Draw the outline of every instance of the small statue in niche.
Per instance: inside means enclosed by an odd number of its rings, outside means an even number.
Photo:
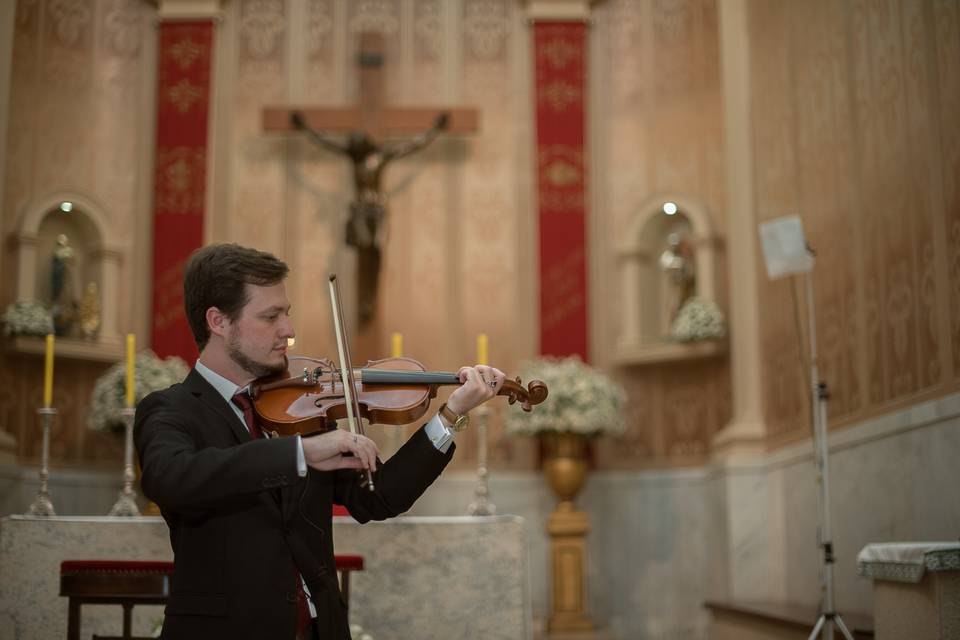
[[[76,321],[78,313],[78,306],[73,283],[74,275],[73,271],[74,249],[70,246],[68,237],[64,234],[59,234],[53,251],[51,277],[51,311],[54,321],[54,328],[56,335],[61,336],[69,335]]]
[[[683,305],[695,292],[695,284],[696,278],[693,251],[689,241],[678,232],[673,232],[668,235],[667,242],[668,246],[660,256],[659,263],[666,276],[668,287],[666,299],[668,324],[672,324]]]
[[[101,311],[98,288],[96,282],[90,281],[86,286],[83,297],[80,303],[78,316],[79,318],[79,328],[84,338],[88,340],[92,340],[96,334],[100,327],[101,319]]]

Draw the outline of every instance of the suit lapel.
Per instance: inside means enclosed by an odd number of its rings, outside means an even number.
[[[205,378],[193,368],[183,383],[197,398],[221,417],[239,443],[252,442],[252,437],[225,400]],[[267,491],[262,493],[263,500],[274,507],[282,509],[282,520],[287,522],[293,513],[295,499],[292,491],[293,487],[286,487],[281,492],[273,491]]]
[[[239,443],[251,441],[251,436],[247,430],[240,422],[236,415],[216,389],[206,381],[203,376],[194,369],[192,369],[185,380],[184,385],[202,402],[221,417]]]

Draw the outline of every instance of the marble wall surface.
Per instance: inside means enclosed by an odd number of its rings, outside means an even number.
[[[807,442],[751,458],[717,461],[710,465],[683,470],[593,472],[577,502],[590,516],[588,591],[591,616],[615,638],[665,639],[705,638],[707,616],[701,605],[708,598],[762,599],[815,606],[819,595],[816,493],[811,443]],[[855,575],[855,556],[868,542],[955,539],[960,531],[960,492],[956,491],[956,461],[960,456],[960,395],[954,395],[833,432],[830,437],[833,532],[837,561],[835,568],[836,603],[841,612],[869,613],[872,609],[871,582]],[[535,631],[543,626],[549,614],[548,540],[544,526],[556,501],[538,473],[492,471],[489,494],[499,513],[522,515],[526,525],[515,533],[522,542],[510,552],[529,566],[529,601]],[[476,476],[467,470],[444,474],[410,511],[410,516],[462,516],[475,495]],[[112,476],[82,479],[54,469],[54,495],[59,512],[69,514],[88,504],[109,508],[116,496]],[[388,542],[380,525],[348,526],[338,529],[338,549],[346,553],[362,541],[378,541],[377,549],[367,555],[383,565],[380,554],[412,548],[412,539],[397,535]],[[445,576],[469,576],[467,583],[483,589],[486,579],[464,571],[463,562],[481,549],[494,550],[501,559],[505,552],[468,537],[470,544],[454,547],[426,581],[444,581]],[[30,472],[23,470],[16,477],[0,476],[0,503],[6,513],[22,513],[37,490]],[[372,591],[372,571],[357,577],[357,599]],[[458,536],[451,528],[439,538],[452,545]],[[3,635],[10,623],[0,616],[0,638],[17,636]],[[158,553],[167,551],[165,536],[158,534]],[[51,546],[45,542],[29,554],[43,554]],[[5,566],[0,563],[0,583],[8,584]]]
[[[811,606],[818,603],[820,557],[817,542],[817,493],[810,441],[753,457],[716,461],[707,466],[681,470],[593,472],[577,502],[591,517],[589,585],[591,616],[615,638],[668,640],[706,637],[707,614],[701,604],[710,597],[788,602]],[[956,461],[960,456],[960,395],[954,394],[830,433],[831,509],[836,560],[835,571],[836,604],[841,612],[871,613],[872,605],[871,582],[856,575],[856,553],[869,542],[955,539],[960,531],[960,493],[956,489]],[[530,548],[532,599],[536,625],[542,625],[549,613],[548,540],[544,526],[555,501],[541,477],[531,474],[493,472],[490,482],[491,497],[500,513],[515,513],[525,517]],[[415,506],[416,513],[463,513],[472,499],[474,476],[446,473]]]
[[[347,518],[338,518],[333,527],[338,552],[363,554],[366,570],[354,574],[351,585],[352,622],[358,623],[377,640],[393,638],[470,637],[510,640],[532,637],[524,522],[518,517],[496,516],[480,518],[403,518],[361,526]],[[172,558],[166,526],[160,518],[57,517],[43,518],[12,516],[0,520],[0,640],[22,640],[63,637],[67,627],[67,600],[59,597],[59,564],[64,559],[125,559],[164,560]],[[81,638],[96,634],[116,635],[121,629],[121,608],[116,606],[83,606]],[[134,634],[145,635],[162,612],[162,607],[135,607]]]

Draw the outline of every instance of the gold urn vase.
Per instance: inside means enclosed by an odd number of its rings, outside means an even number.
[[[543,471],[551,487],[560,500],[557,509],[574,510],[573,500],[582,488],[586,480],[589,463],[589,446],[585,436],[579,434],[566,432],[549,432],[541,435],[541,441],[543,460]]]
[[[588,631],[594,628],[593,622],[586,614],[586,535],[591,529],[586,513],[575,508],[573,500],[585,483],[589,467],[589,443],[584,435],[566,432],[550,432],[541,434],[544,473],[552,489],[560,499],[548,521],[547,531],[551,539],[551,571],[552,583],[551,612],[548,624],[549,632]]]

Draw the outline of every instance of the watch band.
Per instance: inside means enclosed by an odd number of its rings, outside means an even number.
[[[439,410],[439,414],[449,422],[453,431],[459,432],[466,428],[469,422],[469,417],[466,413],[458,415],[449,408],[446,403],[443,403]]]
[[[439,412],[447,421],[451,426],[455,425],[459,419],[461,415],[455,413],[448,407],[447,403],[443,403],[440,407]]]

